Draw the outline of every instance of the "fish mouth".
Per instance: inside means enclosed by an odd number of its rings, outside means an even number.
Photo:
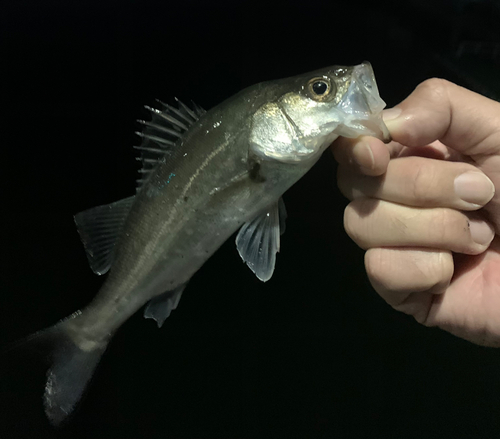
[[[389,143],[392,139],[388,129],[382,119],[382,111],[386,104],[380,97],[374,74],[373,69],[370,63],[365,61],[361,64],[353,67],[351,75],[351,80],[347,91],[339,102],[338,107],[346,116],[345,128],[349,131],[349,128],[356,130],[356,136],[347,135],[347,137],[356,137],[360,135],[370,135],[378,138],[385,143]]]

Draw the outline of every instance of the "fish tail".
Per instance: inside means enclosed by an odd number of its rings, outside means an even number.
[[[73,411],[84,393],[87,386],[90,381],[102,355],[106,349],[109,340],[98,343],[83,343],[77,344],[71,336],[74,332],[74,320],[78,318],[78,313],[45,330],[40,331],[26,338],[21,343],[32,349],[43,353],[49,361],[47,376],[43,400],[46,415],[53,426],[60,426]]]

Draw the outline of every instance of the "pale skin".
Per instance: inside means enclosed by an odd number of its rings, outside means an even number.
[[[394,141],[386,145],[376,138],[340,139],[332,145],[334,156],[339,163],[338,184],[343,194],[351,201],[345,210],[344,223],[346,231],[356,244],[365,250],[365,266],[370,282],[379,295],[395,309],[411,315],[422,325],[439,327],[453,334],[480,345],[500,348],[500,103],[441,79],[431,79],[422,83],[400,104],[384,113],[384,119]]]

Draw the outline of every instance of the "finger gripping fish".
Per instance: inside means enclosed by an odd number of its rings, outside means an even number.
[[[365,63],[353,67],[331,67],[285,79],[260,83],[243,90],[207,112],[194,104],[190,107],[179,101],[177,108],[159,102],[157,109],[146,107],[151,112],[151,120],[142,122],[140,152],[141,170],[136,195],[110,204],[87,210],[76,215],[75,220],[92,269],[97,274],[109,273],[98,294],[88,306],[52,327],[33,336],[33,340],[49,341],[52,347],[52,362],[48,371],[44,399],[46,413],[51,423],[58,425],[71,413],[81,396],[113,334],[129,317],[146,304],[144,316],[155,320],[159,327],[177,306],[188,281],[212,254],[237,230],[236,245],[241,257],[261,281],[271,279],[287,213],[280,196],[309,170],[335,138],[342,136],[372,135],[388,141],[390,137],[380,115],[385,104],[379,96],[371,64]]]

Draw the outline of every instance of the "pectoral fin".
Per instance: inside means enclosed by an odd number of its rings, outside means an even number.
[[[146,306],[144,313],[144,318],[150,318],[155,320],[159,328],[163,325],[164,321],[168,318],[171,312],[176,309],[180,300],[183,291],[184,291],[186,284],[185,284],[171,291],[168,291],[152,299]]]
[[[281,196],[278,201],[279,224],[280,231],[280,235],[283,235],[286,229],[286,225],[287,213],[285,205],[283,200]],[[279,247],[278,250],[279,252]]]
[[[284,204],[281,198],[257,217],[251,221],[243,225],[236,238],[237,249],[242,259],[261,281],[266,281],[271,278],[274,270],[276,255],[280,247],[280,235],[284,232],[285,226],[286,212]]]

